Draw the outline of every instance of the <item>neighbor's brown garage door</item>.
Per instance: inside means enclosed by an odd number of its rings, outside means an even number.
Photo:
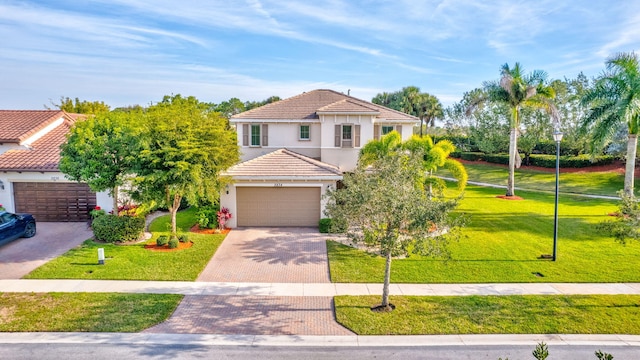
[[[317,227],[320,217],[320,187],[237,187],[237,218],[238,226],[299,226],[306,227],[310,226]]]
[[[30,213],[39,221],[47,222],[52,221],[72,222],[77,221],[85,221],[89,219],[89,211],[93,209],[96,205],[96,194],[90,190],[86,184],[70,183],[21,182],[17,182],[13,184],[15,208],[17,213]]]

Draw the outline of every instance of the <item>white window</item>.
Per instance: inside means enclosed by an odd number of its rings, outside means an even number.
[[[347,148],[360,147],[360,125],[342,124],[344,125],[335,125],[335,142],[334,146],[337,147]]]
[[[300,125],[299,130],[299,140],[310,140],[310,125]]]
[[[394,131],[394,126],[388,126],[385,125],[381,126],[381,135],[383,136],[393,131]]]
[[[251,146],[260,146],[261,144],[260,139],[261,141],[261,135],[260,130],[261,126],[258,124],[252,124],[251,127],[251,132],[250,136],[251,140]]]

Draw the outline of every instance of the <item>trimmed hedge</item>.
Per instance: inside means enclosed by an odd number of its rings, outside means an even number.
[[[577,156],[561,156],[560,161],[560,167],[565,168],[584,168],[592,166],[597,166],[613,164],[615,160],[615,156],[607,155],[597,156],[593,158],[588,155],[579,155]],[[509,159],[508,154],[486,154],[474,152],[463,152],[457,153],[455,157],[470,161],[477,161],[482,160],[493,163],[508,165]],[[549,168],[555,168],[556,164],[556,155],[531,154],[529,158],[530,165]]]
[[[131,241],[138,240],[142,234],[145,226],[145,220],[143,217],[125,216],[120,216],[109,214],[101,216],[94,219],[91,226],[96,240],[104,241],[110,243]]]
[[[610,155],[599,156],[592,158],[588,155],[577,155],[579,156],[560,157],[560,168],[584,168],[592,166],[608,165],[614,163],[615,158]],[[544,155],[532,154],[530,157],[530,161],[531,165],[550,168],[554,168],[556,165],[556,155]]]
[[[319,222],[319,232],[322,233],[329,233],[331,226],[331,219],[329,218],[321,218]]]

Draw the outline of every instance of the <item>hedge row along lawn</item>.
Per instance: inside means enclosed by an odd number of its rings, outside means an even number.
[[[612,196],[617,196],[617,192],[624,188],[624,175],[613,171],[607,172],[563,172],[561,168],[559,190],[564,193],[590,194]],[[524,169],[517,169],[515,173],[515,181],[516,187],[524,189],[555,192],[555,172],[548,172]],[[465,163],[464,165],[469,177],[469,181],[472,181],[507,186],[508,169],[502,166],[477,163]],[[447,172],[443,170],[441,176],[448,176]],[[515,194],[518,195],[517,189]]]
[[[525,200],[517,201],[500,199],[495,196],[504,194],[504,190],[469,186],[457,212],[465,213],[469,220],[459,242],[450,243],[451,256],[449,260],[426,258],[418,256],[394,260],[391,269],[391,281],[398,283],[476,283],[535,282],[640,282],[640,242],[631,242],[625,246],[596,231],[595,224],[610,218],[607,214],[616,211],[616,201],[591,199],[561,195],[559,203],[558,262],[539,259],[540,254],[552,254],[554,198],[553,194],[517,192]],[[384,259],[380,257],[328,240],[331,278],[333,282],[383,282]]]
[[[390,301],[397,307],[394,311],[387,313],[372,312],[369,307],[380,302],[379,296],[339,296],[334,299],[337,321],[359,335],[411,335],[434,334],[640,334],[640,295],[599,295],[575,296],[481,296],[437,297],[391,296]]]
[[[141,294],[84,293],[0,293],[0,332],[138,332],[164,321],[173,313],[183,296],[179,295]]]
[[[153,236],[148,242],[131,245],[124,245],[102,244],[87,240],[82,245],[51,261],[40,267],[25,277],[33,279],[98,279],[121,280],[159,280],[192,281],[199,275],[224,239],[225,235],[207,235],[191,233],[187,233],[190,241],[194,243],[191,248],[173,252],[154,252],[144,248],[144,244],[151,243],[155,244],[155,239],[161,235],[169,235],[169,214],[154,220],[150,226]],[[190,227],[196,223],[195,216],[197,209],[190,208],[177,214],[177,222],[180,231],[188,232]],[[97,248],[104,248],[106,260],[104,265],[98,265]]]

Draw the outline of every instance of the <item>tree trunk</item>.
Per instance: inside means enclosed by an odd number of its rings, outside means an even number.
[[[512,126],[510,135],[509,152],[509,174],[507,188],[506,196],[515,196],[515,168],[516,164],[517,144],[517,128],[513,127]]]
[[[179,208],[181,202],[181,198],[182,197],[177,194],[175,195],[174,196],[173,203],[170,209],[171,217],[171,231],[172,231],[171,235],[173,236],[177,236],[177,221],[176,223],[177,212]]]
[[[423,124],[424,120],[421,116],[420,121],[420,136],[422,139],[423,135]]]
[[[625,169],[624,192],[628,195],[634,196],[634,180],[635,166],[637,147],[637,134],[629,134],[627,148],[627,152]]]
[[[390,271],[392,258],[391,251],[389,251],[389,252],[386,256],[386,260],[384,280],[383,288],[382,301],[381,306],[384,307],[388,307],[389,305],[389,297],[390,275]]]
[[[113,214],[118,215],[118,195],[119,197],[118,190],[118,186],[114,186],[112,190],[113,206]]]

